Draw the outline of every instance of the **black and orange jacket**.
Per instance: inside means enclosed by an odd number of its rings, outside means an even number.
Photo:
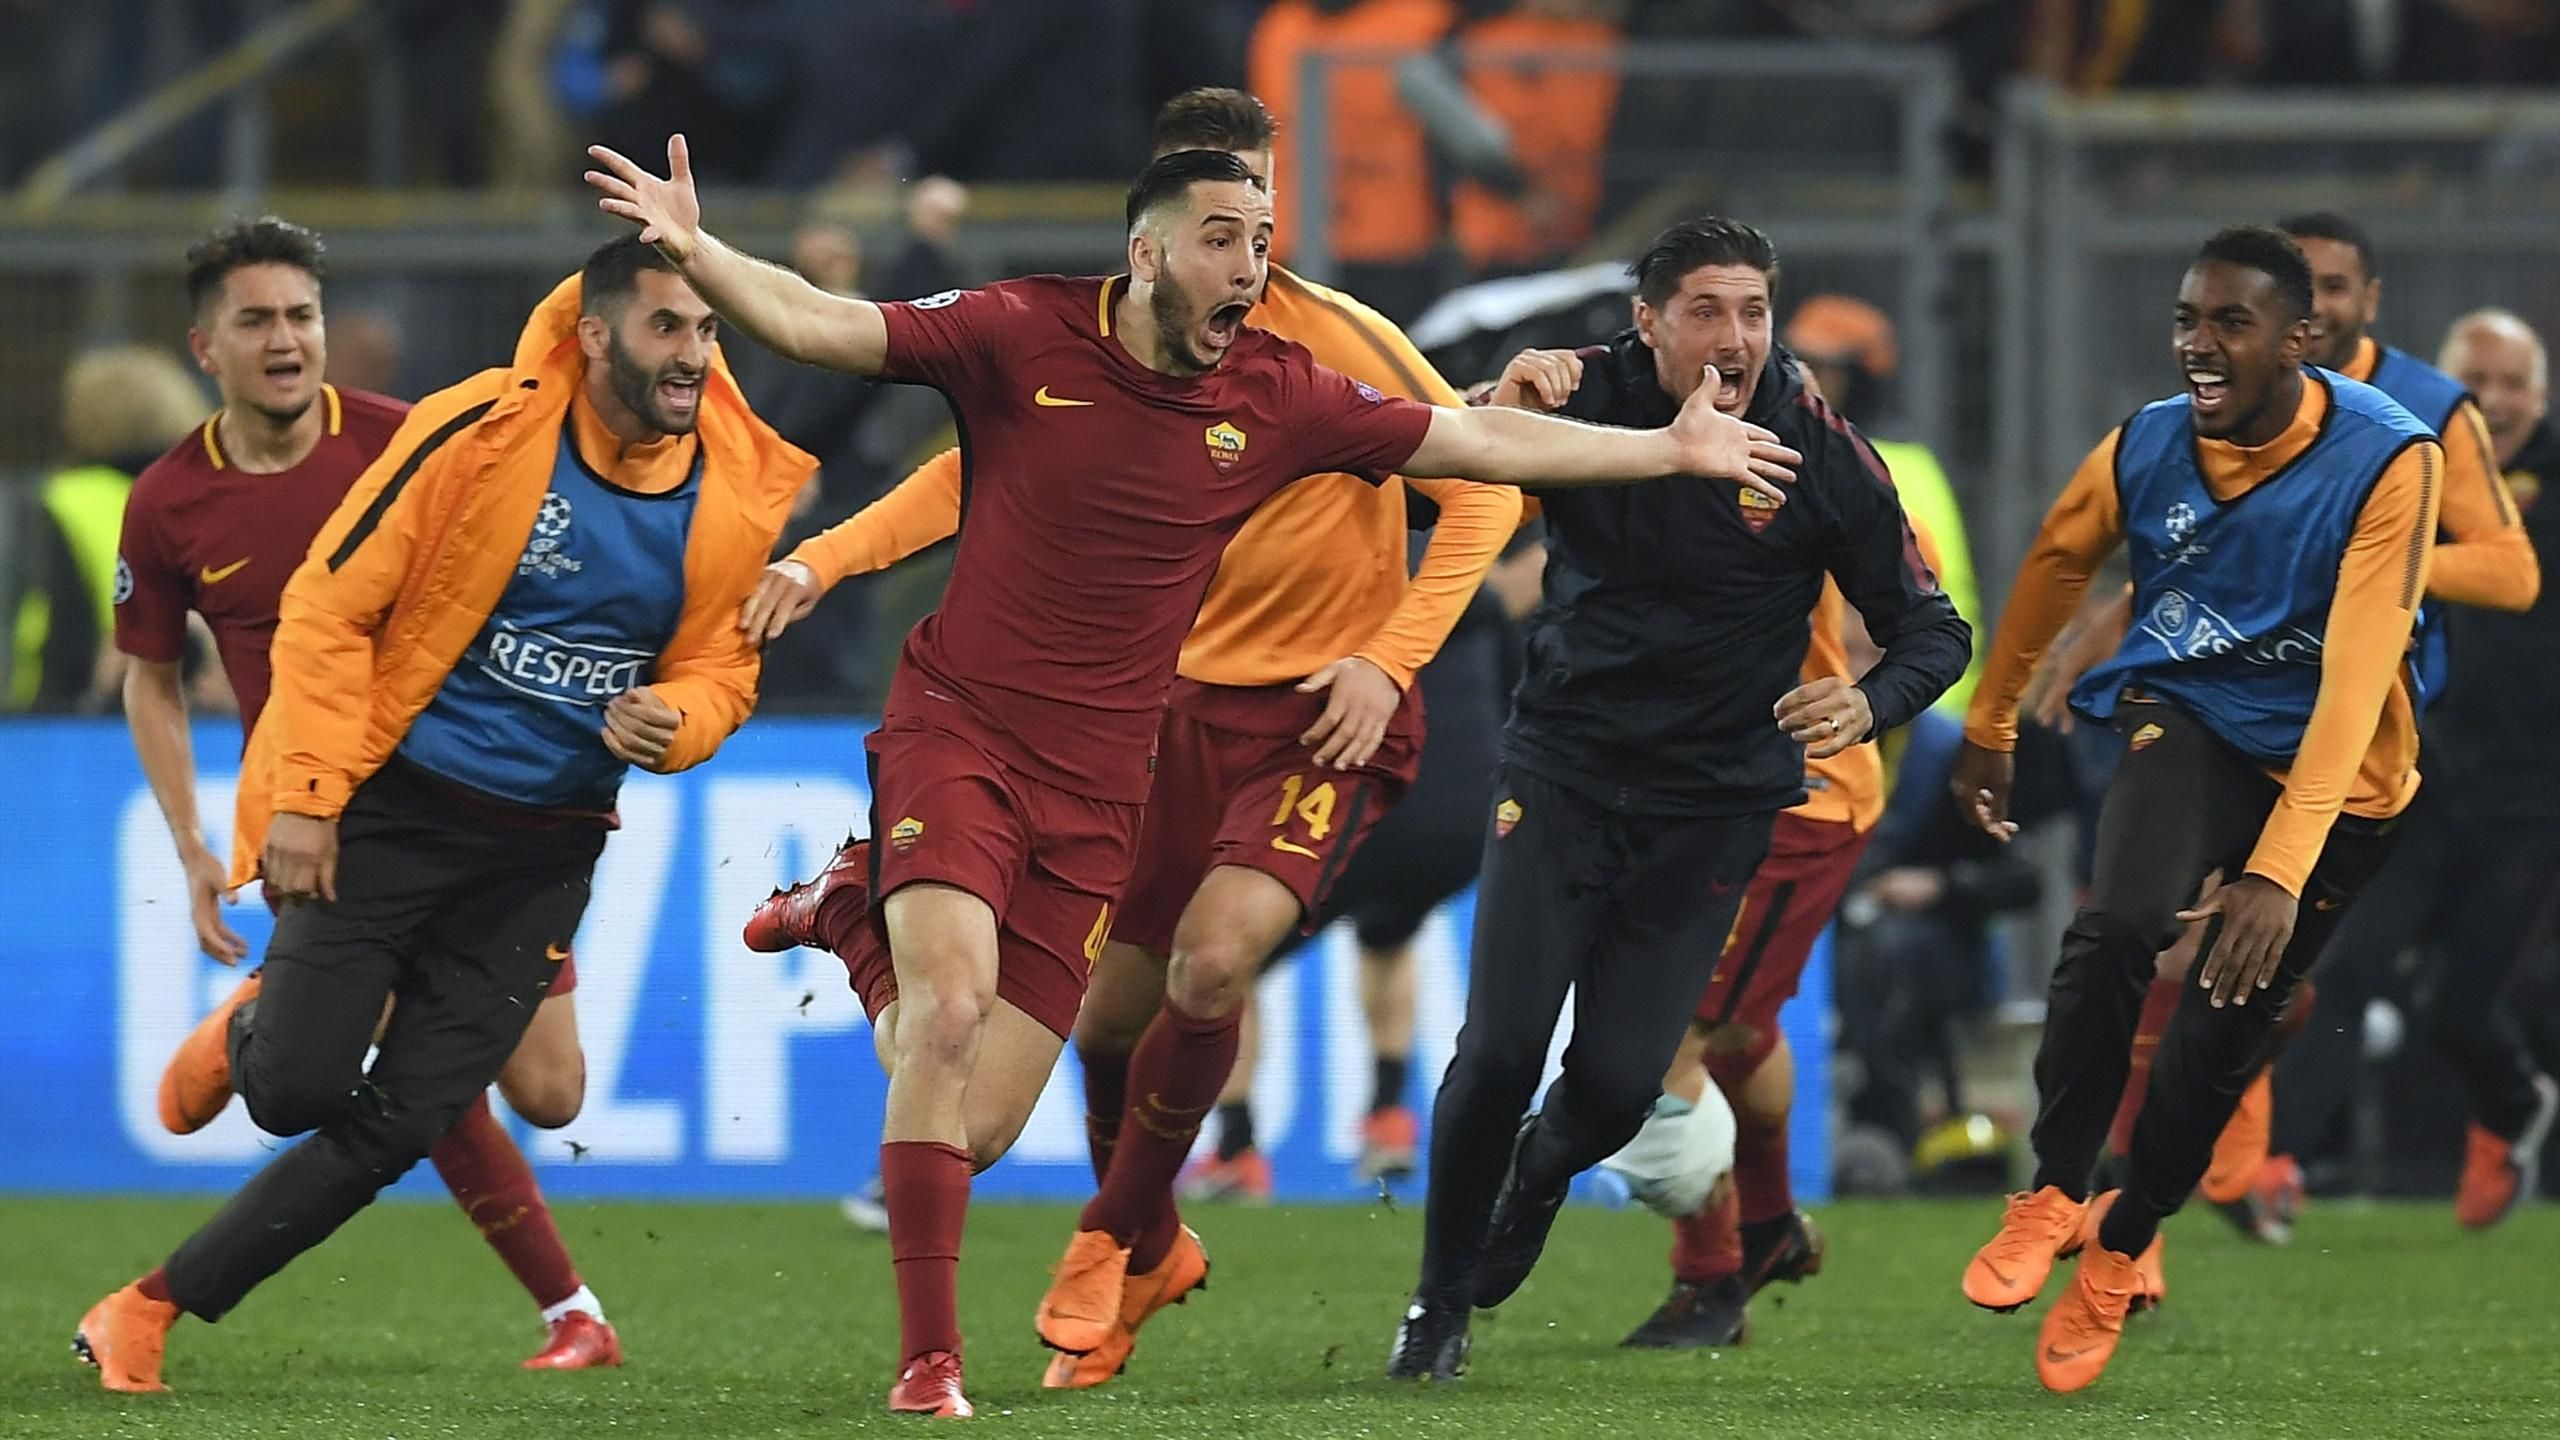
[[[514,574],[554,471],[559,442],[587,363],[577,342],[580,284],[573,275],[534,310],[510,365],[481,372],[420,402],[317,536],[284,592],[273,644],[274,691],[243,758],[230,874],[234,885],[255,879],[269,821],[279,812],[334,819],[358,787],[384,764],[492,613]],[[752,711],[760,661],[736,622],[797,495],[817,465],[756,417],[716,352],[693,441],[702,457],[701,488],[684,558],[684,610],[648,687],[682,715],[679,730],[657,770],[678,771],[706,761]]]

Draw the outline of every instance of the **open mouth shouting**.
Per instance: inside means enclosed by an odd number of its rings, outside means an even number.
[[[1750,373],[1744,362],[1737,361],[1729,364],[1710,365],[1707,381],[1715,386],[1714,405],[1717,410],[1731,414],[1740,414],[1747,404],[1750,388]]]
[[[1203,358],[1214,360],[1235,343],[1250,311],[1250,304],[1240,300],[1220,305],[1210,311],[1199,329],[1200,352]]]
[[[2216,361],[2188,360],[2183,373],[2192,408],[2197,414],[2210,417],[2220,417],[2229,398],[2230,378],[2226,367]]]
[[[674,372],[662,374],[654,388],[659,407],[670,417],[690,417],[697,411],[702,391],[702,373],[698,372]]]

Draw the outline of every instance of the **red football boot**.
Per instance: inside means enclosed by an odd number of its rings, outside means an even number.
[[[549,1325],[549,1338],[542,1351],[522,1362],[522,1369],[530,1371],[572,1370],[622,1366],[623,1355],[616,1332],[608,1322],[584,1311],[571,1311]]]
[[[778,953],[800,947],[829,950],[815,931],[820,906],[829,895],[844,886],[867,887],[869,880],[869,840],[849,838],[812,879],[776,891],[757,906],[744,927],[743,940],[748,949],[761,953]]]
[[[935,1351],[916,1357],[904,1367],[888,1398],[889,1413],[960,1418],[974,1418],[974,1410],[962,1392],[962,1367],[960,1355],[946,1351]]]

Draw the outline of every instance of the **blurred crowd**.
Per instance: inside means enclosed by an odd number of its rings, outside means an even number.
[[[850,176],[941,174],[983,182],[1118,179],[1154,106],[1189,85],[1252,84],[1288,121],[1301,59],[1320,50],[1369,52],[1399,63],[1359,67],[1334,101],[1335,122],[1360,126],[1382,191],[1398,172],[1437,187],[1425,203],[1465,210],[1468,183],[1548,217],[1584,204],[1620,105],[1609,56],[1623,42],[1786,38],[1945,45],[1956,57],[1974,107],[2022,73],[2088,92],[2120,87],[2549,84],[2560,79],[2560,9],[2544,0],[1075,0],[378,0],[341,43],[370,62],[298,66],[280,121],[304,114],[316,137],[299,160],[321,182],[383,178],[343,174],[348,91],[396,83],[410,122],[401,183],[573,183],[576,141],[593,137],[646,153],[673,127],[690,134],[699,171],[716,182],[803,188]],[[289,0],[0,0],[0,187],[16,182],[59,147],[293,7]],[[202,126],[151,155],[129,182],[173,187],[214,183],[220,127]],[[1481,244],[1505,247],[1501,224],[1480,218]]]

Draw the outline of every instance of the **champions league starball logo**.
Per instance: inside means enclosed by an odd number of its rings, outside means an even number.
[[[527,547],[520,558],[518,575],[539,574],[548,579],[575,573],[582,568],[581,561],[562,552],[575,514],[571,502],[554,491],[544,497]]]
[[[2181,501],[2172,505],[2163,516],[2163,527],[2169,548],[2163,559],[2171,566],[2189,564],[2200,560],[2210,553],[2211,548],[2192,539],[2198,525],[2198,515],[2189,503]]]

